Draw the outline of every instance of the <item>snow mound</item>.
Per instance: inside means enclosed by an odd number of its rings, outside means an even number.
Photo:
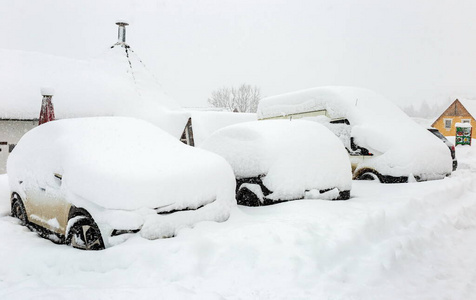
[[[351,189],[351,169],[346,150],[335,135],[322,125],[307,121],[299,121],[273,120],[271,121],[259,121],[237,124],[221,129],[212,135],[200,146],[204,149],[209,150],[223,156],[231,165],[237,179],[255,177],[263,175],[262,180],[264,185],[273,192],[268,198],[285,200],[303,198],[305,191],[314,189],[321,190],[336,188],[342,191]]]
[[[212,134],[219,129],[230,125],[257,120],[256,114],[252,113],[239,113],[216,111],[191,111],[192,119],[193,135],[195,146],[199,146]]]
[[[425,178],[440,177],[451,173],[452,165],[449,149],[429,132],[417,124],[395,105],[380,95],[367,89],[350,87],[320,87],[266,98],[261,100],[258,109],[258,118],[262,119],[318,111],[325,111],[325,116],[310,118],[324,124],[341,137],[346,147],[350,150],[350,137],[353,137],[356,144],[367,149],[375,155],[359,164],[358,169],[370,168],[377,170],[382,174],[396,177],[401,176],[417,175]],[[328,123],[333,119],[347,119],[350,125]]]
[[[54,173],[62,175],[61,191],[71,203],[80,205],[84,200],[105,209],[134,210],[144,208],[155,209],[163,211],[181,210],[187,208],[194,209],[214,201],[229,203],[233,202],[234,180],[233,173],[224,159],[212,153],[186,146],[172,136],[147,122],[131,118],[115,117],[101,117],[96,118],[70,119],[49,122],[30,131],[24,135],[9,157],[7,167],[12,190],[21,190],[19,184],[20,180],[25,185],[33,184],[53,191],[58,185]]]

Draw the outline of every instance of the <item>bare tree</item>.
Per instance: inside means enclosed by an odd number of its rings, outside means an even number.
[[[260,89],[256,86],[252,86],[248,84],[241,84],[238,88],[232,87],[231,88],[225,87],[220,88],[212,92],[211,97],[207,100],[210,104],[216,107],[220,107],[228,109],[229,111],[244,112],[256,112],[261,95]]]

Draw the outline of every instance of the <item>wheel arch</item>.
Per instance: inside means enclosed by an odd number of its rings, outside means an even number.
[[[384,177],[384,176],[374,169],[372,168],[363,168],[355,171],[354,174],[353,179],[356,180],[361,180],[362,176],[366,174],[366,173],[370,173],[376,175],[376,176],[381,183],[385,182]]]
[[[94,220],[90,213],[85,209],[80,207],[77,207],[73,205],[71,205],[68,215],[68,221],[73,218],[79,216],[84,216],[93,220]]]

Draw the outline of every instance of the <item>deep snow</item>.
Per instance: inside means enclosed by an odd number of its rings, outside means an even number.
[[[0,299],[211,299],[473,299],[476,292],[476,177],[476,148],[458,146],[456,150],[460,168],[449,177],[443,180],[404,184],[381,184],[374,182],[354,182],[351,199],[347,201],[295,201],[264,207],[236,207],[227,223],[200,223],[192,229],[183,229],[175,238],[150,241],[142,238],[138,235],[124,243],[99,252],[86,252],[55,244],[38,237],[9,216],[7,175],[0,175]]]

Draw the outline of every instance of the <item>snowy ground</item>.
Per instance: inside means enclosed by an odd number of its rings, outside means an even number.
[[[460,168],[445,180],[419,183],[386,185],[370,182],[353,182],[352,199],[345,201],[302,200],[259,208],[238,207],[226,223],[202,223],[192,229],[183,229],[176,238],[150,241],[137,236],[120,245],[99,252],[86,252],[55,244],[40,238],[9,216],[9,201],[6,175],[0,175],[0,299],[249,299],[475,299],[476,289],[476,147],[456,147]]]

